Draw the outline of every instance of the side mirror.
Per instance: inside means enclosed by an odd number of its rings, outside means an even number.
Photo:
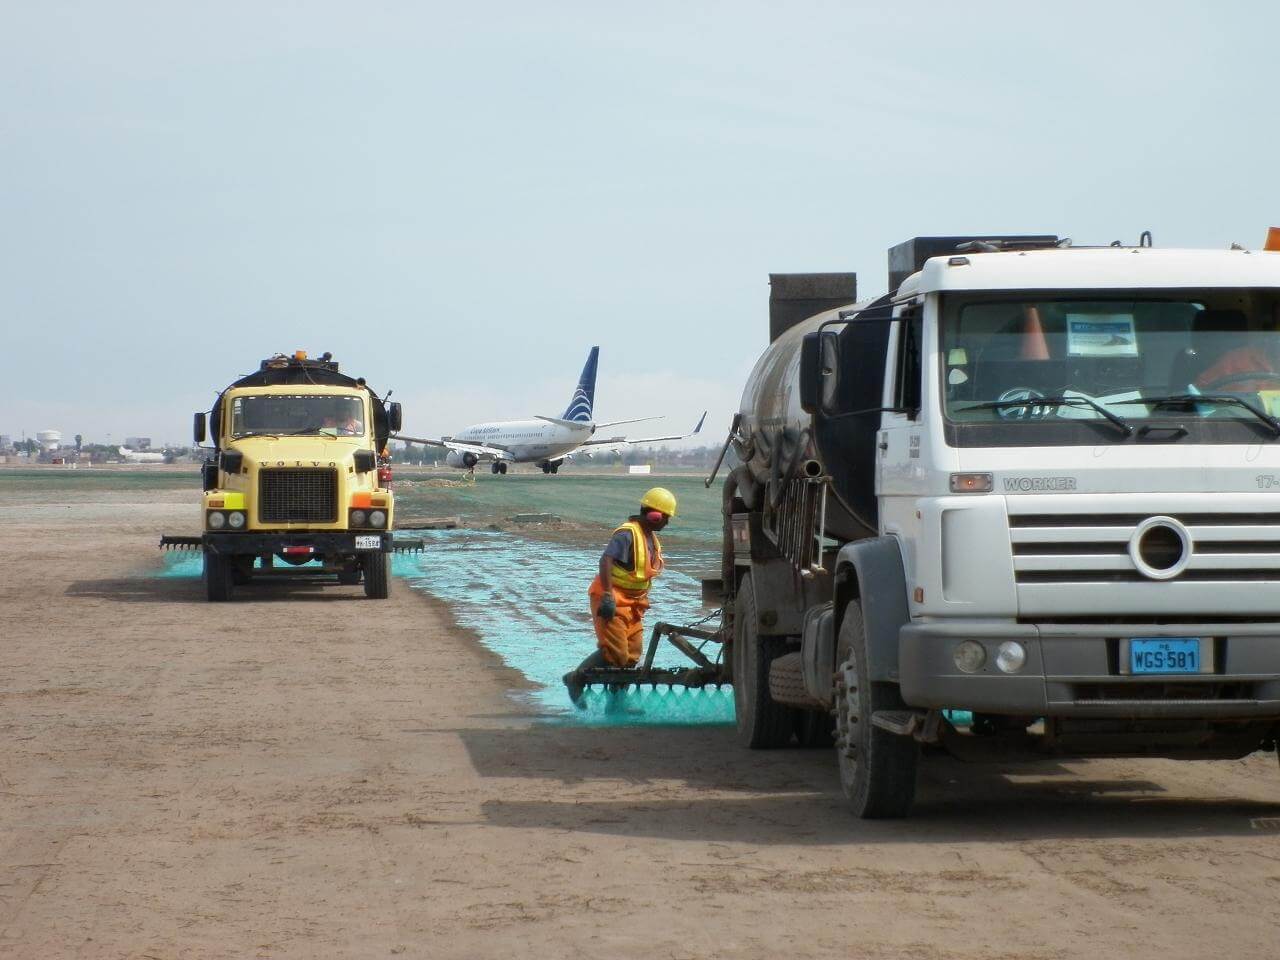
[[[837,333],[830,329],[805,335],[802,342],[799,374],[800,402],[802,409],[811,414],[832,411],[836,402],[839,376],[840,343]]]
[[[206,437],[206,414],[203,412],[194,413],[193,424],[193,435],[195,444],[199,445],[203,443]]]
[[[397,432],[401,429],[402,423],[402,410],[400,402],[390,402],[386,404],[387,410],[388,428],[391,433]]]

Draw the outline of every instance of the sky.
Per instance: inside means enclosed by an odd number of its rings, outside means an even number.
[[[1084,243],[1133,242],[1149,228],[1158,246],[1258,246],[1280,218],[1274,53],[1280,5],[1272,2],[875,3],[489,3],[0,2],[0,432],[16,437],[50,427],[100,443],[135,435],[186,443],[193,411],[208,409],[217,391],[274,352],[331,351],[347,371],[404,404],[406,434],[438,437],[480,420],[563,412],[590,345],[602,346],[595,412],[600,420],[662,414],[661,432],[680,432],[709,410],[703,442],[722,440],[752,365],[766,343],[769,272],[857,271],[860,296],[886,290],[886,248],[918,234],[1053,233]]]

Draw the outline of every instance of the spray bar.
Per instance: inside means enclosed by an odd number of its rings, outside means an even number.
[[[190,551],[198,551],[203,549],[203,538],[198,536],[187,536],[165,535],[160,538],[159,548],[167,550]],[[425,541],[420,538],[394,538],[392,542],[391,549],[393,553],[420,553],[425,552]]]

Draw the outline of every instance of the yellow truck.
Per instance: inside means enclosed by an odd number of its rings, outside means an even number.
[[[194,437],[197,445],[211,439],[213,451],[202,467],[201,537],[162,537],[161,546],[203,550],[203,581],[209,602],[231,600],[235,587],[268,577],[297,576],[363,585],[366,597],[384,600],[389,594],[394,506],[389,464],[383,455],[390,434],[400,428],[401,406],[378,396],[363,379],[344,375],[328,353],[315,360],[302,351],[263,360],[257,371],[236,380],[220,393],[210,412],[194,415]],[[420,549],[419,541],[401,544],[399,548]]]

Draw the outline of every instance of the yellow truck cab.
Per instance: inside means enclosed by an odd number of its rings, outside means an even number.
[[[400,428],[401,406],[381,399],[363,380],[343,375],[329,353],[314,361],[300,350],[292,356],[278,355],[263,361],[257,371],[235,381],[221,392],[209,413],[196,413],[193,434],[198,445],[208,435],[215,450],[202,469],[204,490],[201,511],[204,580],[208,601],[231,600],[234,587],[258,578],[293,573],[336,578],[336,582],[351,585],[363,582],[365,595],[379,600],[388,597],[394,509],[389,466],[382,455],[391,433]],[[164,538],[171,543],[194,538]]]

